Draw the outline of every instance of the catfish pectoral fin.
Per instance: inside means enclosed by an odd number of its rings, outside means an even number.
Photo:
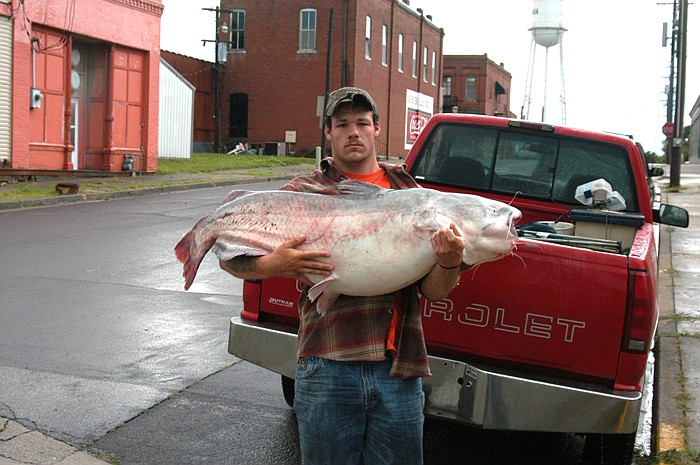
[[[331,308],[337,299],[339,294],[326,292],[327,287],[333,282],[338,279],[336,275],[332,275],[327,277],[310,288],[308,293],[308,297],[311,302],[318,300],[316,307],[319,314],[323,315]]]

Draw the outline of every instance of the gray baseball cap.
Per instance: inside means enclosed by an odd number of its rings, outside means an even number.
[[[379,116],[376,104],[374,100],[370,94],[362,89],[355,87],[342,87],[330,93],[327,104],[325,113],[326,117],[332,117],[340,104],[345,103],[366,103],[371,108],[375,121],[377,121]]]

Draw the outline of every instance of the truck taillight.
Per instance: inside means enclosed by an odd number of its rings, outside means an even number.
[[[646,368],[647,360],[658,321],[658,308],[656,304],[655,282],[650,277],[650,273],[643,271],[630,271],[628,287],[628,292],[626,316],[618,369],[615,381],[615,389],[628,390],[641,390]]]
[[[626,317],[621,350],[625,352],[640,353],[646,354],[650,349],[658,319],[658,310],[656,302],[656,294],[654,284],[646,272],[631,270],[629,277]]]

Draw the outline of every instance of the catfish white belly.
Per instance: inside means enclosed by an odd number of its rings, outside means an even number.
[[[440,228],[455,224],[464,242],[463,262],[471,265],[499,259],[511,253],[517,241],[514,225],[521,217],[521,212],[507,204],[475,195],[448,193],[427,189],[386,190],[370,184],[354,181],[343,181],[338,186],[339,195],[325,195],[285,191],[231,192],[228,202],[201,219],[182,239],[175,248],[178,259],[184,264],[185,289],[189,288],[206,253],[212,249],[219,260],[229,260],[240,255],[257,256],[269,254],[281,243],[299,235],[306,235],[306,240],[299,248],[303,250],[328,250],[334,270],[331,276],[307,275],[315,284],[309,291],[309,298],[317,303],[318,312],[324,313],[331,308],[339,294],[359,296],[382,295],[396,291],[416,282],[438,262],[431,246],[431,236]]]
[[[399,216],[387,221],[374,234],[338,242],[332,250],[330,261],[335,267],[333,274],[322,292],[360,296],[380,295],[390,293],[414,283],[430,271],[437,261],[432,249],[430,241],[426,234],[422,237],[417,234],[406,234],[402,226],[403,217]],[[318,283],[326,278],[318,275],[307,275],[312,282]]]

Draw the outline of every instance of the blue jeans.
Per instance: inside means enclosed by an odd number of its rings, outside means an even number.
[[[386,361],[372,362],[341,362],[315,357],[301,357],[297,363],[294,408],[298,422],[302,461],[303,465],[358,465],[362,455],[365,465],[393,464],[410,465],[423,463],[422,443],[424,414],[424,397],[420,378],[407,380],[388,376],[392,361],[389,356]]]

